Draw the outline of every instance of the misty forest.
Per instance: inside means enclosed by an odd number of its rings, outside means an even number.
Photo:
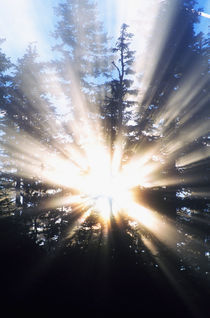
[[[129,317],[151,317],[155,314],[160,314],[164,317],[210,317],[210,116],[209,93],[209,46],[208,33],[195,30],[201,19],[209,20],[196,0],[147,0],[148,9],[153,17],[149,24],[143,9],[137,15],[136,28],[122,20],[116,37],[110,35],[99,13],[97,3],[91,0],[57,0],[53,10],[55,19],[54,30],[48,35],[52,54],[42,59],[38,43],[30,41],[23,54],[14,61],[3,51],[6,40],[0,35],[0,228],[1,309],[6,311],[8,317],[13,314],[78,317],[81,313],[105,315],[124,313]]]

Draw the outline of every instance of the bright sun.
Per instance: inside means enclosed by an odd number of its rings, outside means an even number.
[[[126,188],[122,185],[126,184],[125,180],[122,180],[122,176],[119,170],[114,168],[110,162],[110,158],[106,155],[106,161],[104,156],[102,161],[101,159],[90,168],[90,172],[83,176],[83,178],[81,181],[81,190],[84,194],[90,198],[94,207],[101,215],[105,220],[109,219],[110,215],[116,213],[120,208],[120,200],[126,190]]]
[[[85,149],[85,158],[74,153],[75,161],[82,164],[78,167],[69,161],[54,157],[50,161],[48,155],[48,169],[45,169],[42,174],[44,178],[50,181],[74,190],[78,193],[75,197],[79,205],[84,204],[84,207],[92,206],[92,209],[98,212],[104,220],[108,221],[111,215],[115,216],[122,211],[148,225],[152,222],[148,222],[149,212],[143,211],[140,205],[134,202],[131,193],[132,188],[140,186],[144,186],[147,184],[148,176],[152,174],[154,167],[148,164],[147,156],[141,156],[141,158],[134,158],[129,162],[122,164],[123,151],[116,146],[112,157],[107,148],[97,144],[88,144]],[[74,199],[71,194],[70,202]],[[139,182],[141,179],[141,185]]]

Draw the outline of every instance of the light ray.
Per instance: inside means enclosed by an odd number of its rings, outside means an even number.
[[[146,227],[148,231],[152,233],[157,239],[170,248],[175,249],[176,247],[176,243],[178,236],[176,230],[172,224],[164,218],[162,218],[159,214],[144,206],[136,203],[132,197],[131,193],[125,193],[128,195],[124,195],[122,205],[127,215],[135,220],[145,227]]]
[[[206,147],[202,148],[204,149],[200,149],[198,150],[185,155],[177,159],[176,166],[179,167],[185,167],[190,165],[196,162],[198,163],[200,161],[204,159],[206,159],[210,157],[210,149]]]
[[[202,81],[200,75],[203,70],[199,65],[193,65],[191,71],[186,74],[174,74],[180,78],[179,87],[173,90],[166,100],[164,105],[154,119],[153,126],[155,132],[145,130],[141,133],[147,137],[156,136],[160,139],[148,149],[144,149],[141,141],[127,163],[123,161],[126,148],[126,137],[118,136],[111,153],[105,136],[103,136],[102,122],[99,109],[94,110],[94,121],[90,114],[95,105],[88,101],[79,79],[78,71],[75,66],[67,63],[66,72],[70,89],[69,98],[65,98],[65,92],[61,82],[54,70],[48,68],[48,94],[57,106],[55,118],[51,118],[48,122],[40,122],[41,129],[48,132],[52,142],[44,142],[26,132],[6,130],[8,141],[4,147],[16,168],[16,176],[34,179],[62,188],[61,193],[42,201],[38,207],[30,210],[32,215],[35,210],[38,212],[68,205],[70,213],[76,211],[77,219],[69,230],[68,239],[72,238],[77,230],[95,210],[105,225],[105,235],[107,237],[111,218],[119,218],[123,213],[131,219],[135,220],[159,241],[174,250],[176,249],[177,233],[175,227],[169,220],[165,221],[158,213],[140,204],[137,204],[131,194],[132,188],[139,187],[149,188],[182,184],[180,178],[160,175],[161,170],[168,163],[176,160],[176,167],[187,167],[209,157],[210,153],[208,148],[198,150],[182,155],[184,147],[191,144],[196,140],[209,133],[209,123],[198,120],[189,125],[190,119],[206,104],[208,96],[200,97],[202,91],[207,85],[207,77],[203,76]],[[158,67],[170,30],[170,26],[176,18],[176,11],[175,2],[170,8],[157,37],[155,32],[156,18],[159,12],[161,1],[150,0],[146,1],[135,1],[128,7],[127,2],[118,0],[116,6],[120,8],[117,15],[117,21],[123,16],[125,22],[132,25],[131,30],[141,38],[141,42],[135,38],[134,47],[137,51],[137,57],[134,67],[137,75],[142,74],[141,84],[136,77],[134,85],[138,87],[140,92],[136,99],[139,108],[133,110],[133,118],[144,106],[146,110],[157,92],[157,88],[173,58],[174,52],[168,56],[163,67],[159,73],[156,88],[148,95],[148,91]],[[47,114],[51,110],[45,102],[35,106],[35,112]],[[144,237],[143,242],[154,255],[157,251],[155,245]],[[33,26],[29,23],[29,14],[26,20],[29,27],[27,36],[37,36]],[[154,38],[153,49],[148,60],[147,42]],[[201,196],[210,197],[206,191],[192,191],[192,196]],[[28,99],[32,100],[31,87],[26,85],[24,92]],[[178,129],[169,129],[177,117],[181,117]],[[40,75],[36,80],[39,84],[40,88],[46,84],[45,78]],[[82,39],[85,35],[82,25],[78,25]],[[92,74],[91,63],[87,62],[87,73]],[[26,1],[21,0],[22,9],[26,11]],[[68,189],[70,194],[63,194],[63,188]],[[59,116],[68,115],[65,119],[59,120]],[[210,18],[206,13],[199,13],[203,16]],[[102,38],[95,41],[100,45]],[[184,180],[193,182],[193,178]],[[141,16],[141,22],[138,17]]]
[[[210,14],[208,14],[204,12],[198,12],[198,14],[206,18],[210,19]]]

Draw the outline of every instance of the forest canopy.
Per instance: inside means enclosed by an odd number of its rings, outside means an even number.
[[[4,241],[8,227],[12,242],[25,248],[30,255],[31,251],[54,253],[58,247],[63,257],[69,255],[74,259],[83,255],[87,264],[86,251],[92,255],[93,250],[114,262],[114,273],[118,268],[118,258],[127,265],[127,254],[131,257],[133,264],[147,265],[154,270],[165,267],[155,259],[161,249],[163,260],[167,258],[168,248],[176,252],[177,267],[180,272],[187,269],[209,274],[209,234],[203,234],[209,220],[210,159],[209,57],[208,34],[195,31],[202,17],[209,18],[198,6],[198,1],[172,0],[156,1],[150,0],[140,10],[134,27],[123,21],[116,36],[110,37],[107,26],[102,23],[97,2],[90,0],[57,0],[54,9],[54,29],[48,36],[52,54],[47,61],[39,53],[39,45],[31,41],[22,56],[14,62],[4,51],[4,38],[0,42],[0,226],[4,229],[2,236]],[[189,225],[199,220],[198,230],[191,235],[181,222]],[[71,268],[73,272],[81,265],[79,260]],[[196,245],[195,254],[191,245],[195,236]],[[29,239],[26,247],[22,237]],[[202,256],[202,265],[198,265]]]

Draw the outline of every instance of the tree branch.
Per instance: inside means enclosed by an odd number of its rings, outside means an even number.
[[[119,74],[119,78],[121,79],[121,74],[120,70],[117,65],[116,65],[114,61],[112,61],[113,66],[114,65],[117,70]]]

